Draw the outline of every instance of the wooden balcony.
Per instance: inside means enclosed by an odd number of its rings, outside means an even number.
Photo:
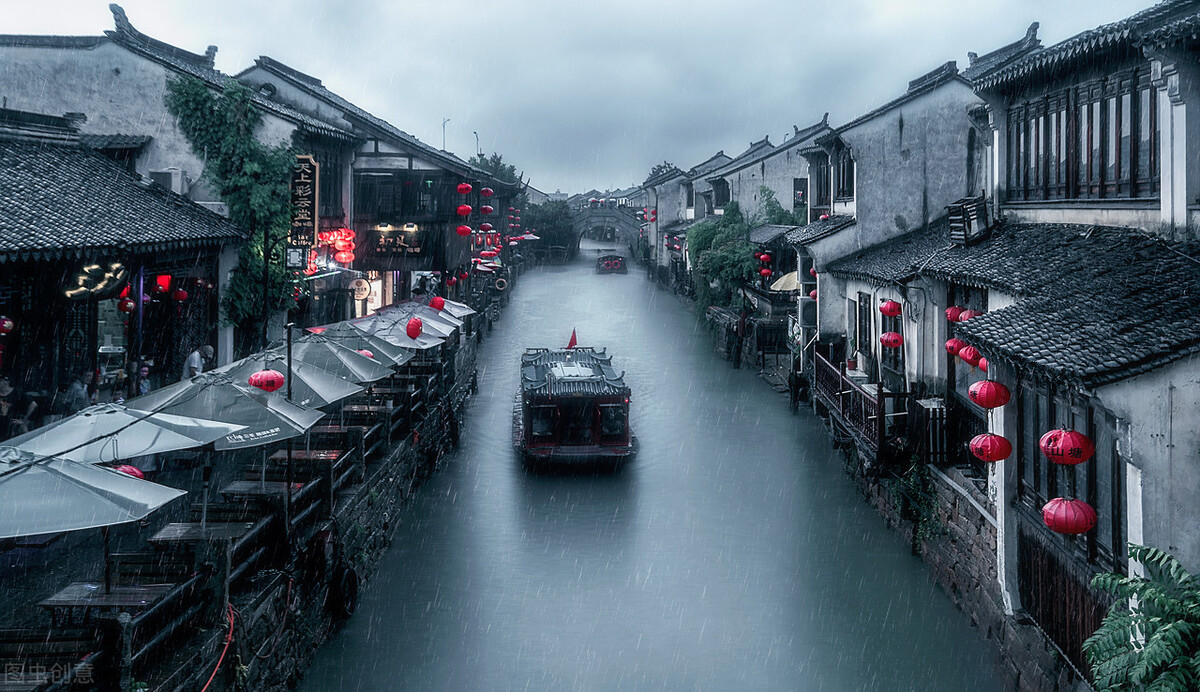
[[[863,385],[855,382],[846,372],[844,364],[834,365],[818,352],[814,358],[814,391],[819,401],[824,405],[843,427],[851,433],[861,447],[865,447],[878,460],[882,442],[887,439],[889,431],[888,417],[906,416],[905,406],[906,394],[887,392],[880,383]]]

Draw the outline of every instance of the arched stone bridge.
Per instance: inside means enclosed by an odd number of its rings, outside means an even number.
[[[614,238],[619,240],[624,244],[636,247],[641,225],[635,214],[637,210],[631,207],[589,206],[572,212],[576,232],[581,238],[586,232],[603,236],[611,232]]]

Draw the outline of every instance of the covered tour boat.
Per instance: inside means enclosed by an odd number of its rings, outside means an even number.
[[[630,389],[611,365],[611,356],[589,347],[562,349],[529,349],[522,355],[520,385],[513,416],[513,444],[526,462],[555,464],[584,463],[621,464],[636,451],[636,437],[631,434],[629,423]]]
[[[627,273],[627,267],[625,257],[617,254],[610,254],[608,255],[603,255],[597,258],[596,269],[597,273]]]

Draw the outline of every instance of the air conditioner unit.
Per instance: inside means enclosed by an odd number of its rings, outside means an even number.
[[[153,182],[179,195],[186,195],[188,191],[188,183],[186,174],[183,170],[173,167],[164,169],[154,170],[150,170],[150,177]]]
[[[197,204],[215,213],[227,218],[229,217],[229,210],[227,205],[223,202],[197,202]]]

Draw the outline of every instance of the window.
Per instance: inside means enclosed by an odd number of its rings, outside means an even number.
[[[1148,68],[1139,68],[1055,92],[1009,107],[1006,141],[1008,195],[1010,200],[1041,200],[1075,198],[1151,198],[1158,194],[1157,146],[1158,138],[1156,91],[1150,83]]]
[[[830,173],[829,161],[823,154],[818,160],[813,163],[812,175],[813,183],[813,206],[821,208],[828,208],[831,202]]]
[[[533,437],[549,437],[553,435],[554,430],[554,420],[556,411],[556,407],[552,406],[533,406],[531,413],[531,433]]]
[[[806,209],[807,205],[807,198],[808,178],[793,178],[793,211],[801,211]]]
[[[619,405],[600,405],[601,429],[601,434],[607,437],[622,436],[625,432],[625,418],[623,407]]]
[[[688,183],[686,186],[686,204],[687,208],[694,208],[695,204],[695,196],[694,187],[692,183]]]
[[[342,201],[343,181],[343,160],[337,151],[319,150],[313,153],[319,167],[319,182],[318,201],[320,217],[343,217]]]
[[[858,292],[857,313],[856,338],[857,347],[860,354],[867,354],[873,351],[872,323],[872,302],[869,294]]]
[[[713,182],[712,186],[713,190],[714,202],[715,207],[722,208],[730,203],[730,190],[728,182],[723,179],[718,179]]]
[[[854,161],[848,148],[842,146],[837,155],[836,178],[836,199],[853,199],[855,191],[854,185],[855,181]]]
[[[902,375],[904,371],[904,346],[893,348],[881,345],[882,352],[881,363],[883,367]],[[897,332],[903,336],[903,323],[902,316],[890,316],[882,315],[882,332]]]

